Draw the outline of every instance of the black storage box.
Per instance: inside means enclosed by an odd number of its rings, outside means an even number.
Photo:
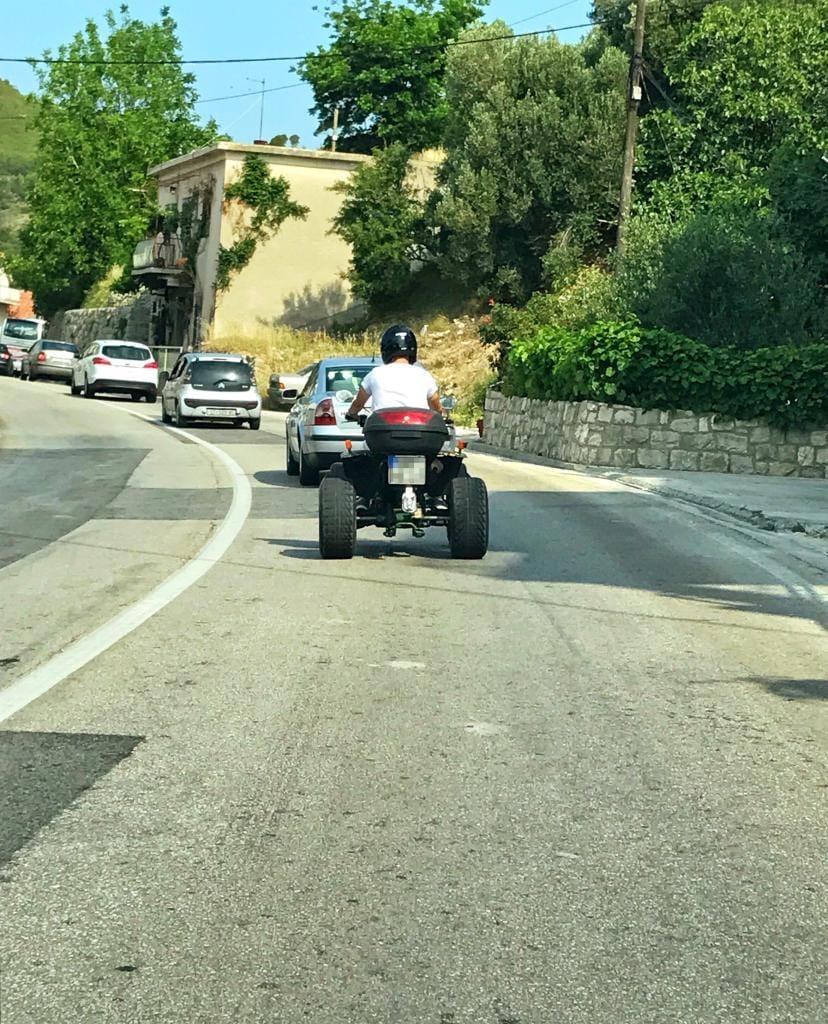
[[[385,455],[412,455],[435,456],[449,439],[449,431],[444,419],[438,412],[413,409],[384,409],[372,414],[364,424],[364,438],[371,453]]]

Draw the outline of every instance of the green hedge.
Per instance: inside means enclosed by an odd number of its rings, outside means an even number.
[[[828,425],[828,343],[747,350],[724,347],[718,348],[660,329],[644,329],[635,321],[598,323],[578,331],[548,326],[514,342],[509,350],[503,387],[507,394],[541,399],[574,401],[586,399],[645,408],[692,410],[697,413],[715,413],[735,419],[762,419],[777,426],[802,428]]]

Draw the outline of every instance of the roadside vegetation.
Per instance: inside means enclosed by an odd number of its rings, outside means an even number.
[[[623,256],[615,249],[633,6],[625,0],[593,0],[595,28],[579,46],[563,45],[553,38],[513,38],[507,25],[469,26],[446,58],[441,146],[444,154],[435,192],[426,199],[413,188],[406,162],[416,153],[403,132],[385,134],[388,144],[351,180],[337,228],[354,249],[350,280],[355,292],[377,309],[402,306],[417,289],[423,265],[481,301],[493,299],[492,316],[480,332],[513,393],[625,400],[765,417],[797,425],[828,417],[828,383],[824,355],[828,321],[828,0],[663,0],[649,5],[635,199]],[[588,367],[590,346],[599,335],[609,377],[621,369],[637,386],[618,385]],[[365,4],[343,4],[356,16]],[[424,18],[429,5],[412,3]]]
[[[19,232],[25,223],[27,214],[26,193],[30,185],[35,165],[36,137],[30,128],[36,114],[36,105],[20,93],[7,81],[0,79],[0,174],[0,267],[4,262],[4,256],[12,256],[17,252]]]

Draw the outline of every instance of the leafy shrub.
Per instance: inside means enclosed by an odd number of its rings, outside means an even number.
[[[691,210],[684,208],[687,197],[675,191],[671,197],[676,207],[670,210],[663,192],[631,220],[625,254],[618,267],[616,281],[617,309],[637,316],[643,324],[689,335],[713,346],[730,345],[740,348],[755,348],[786,344],[800,344],[823,337],[826,325],[826,303],[816,275],[792,239],[784,223],[769,210],[746,204],[759,201],[748,188],[727,190],[723,184],[721,194],[703,196],[700,202],[707,205]]]
[[[828,423],[828,343],[743,350],[726,346],[714,349],[705,343],[663,330],[642,328],[636,320],[621,322],[601,322],[578,331],[557,327],[543,328],[513,344],[508,356],[504,386],[505,393],[549,400],[593,400],[662,409],[688,409],[698,413],[716,413],[738,419],[762,418],[781,427],[801,427]]]
[[[556,292],[536,292],[524,307],[519,308],[504,304],[495,305],[490,322],[480,329],[483,343],[500,345],[503,354],[515,339],[529,337],[542,327],[553,325],[571,329],[579,329],[590,323],[615,317],[623,313],[615,295],[613,279],[607,272],[596,266],[587,266],[570,275]]]

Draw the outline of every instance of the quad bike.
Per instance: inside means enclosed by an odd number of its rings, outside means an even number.
[[[489,528],[488,496],[484,481],[468,474],[462,442],[453,450],[444,449],[449,438],[448,422],[438,413],[424,409],[384,409],[359,418],[368,450],[354,453],[350,442],[346,442],[346,450],[319,487],[319,547],[322,559],[350,559],[354,555],[358,530],[370,526],[382,528],[385,537],[392,538],[401,530],[409,530],[414,537],[423,537],[429,528],[446,527],[452,557],[460,559],[482,559],[487,552]]]

